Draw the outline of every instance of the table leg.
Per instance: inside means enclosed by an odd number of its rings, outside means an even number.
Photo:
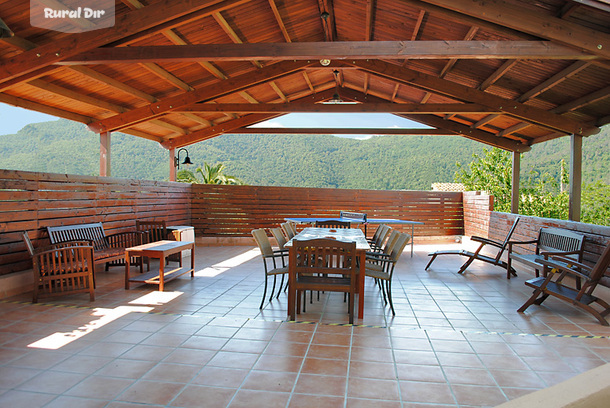
[[[165,261],[165,257],[162,255],[161,254],[160,261],[159,280],[159,291],[163,292],[164,290],[164,275]]]
[[[195,245],[193,244],[191,248],[191,277],[194,277],[194,272],[195,258],[194,260],[195,254]],[[181,257],[181,254],[180,255]]]
[[[359,281],[358,280],[359,285],[358,304],[358,318],[363,320],[364,312],[364,294],[365,272],[365,253],[366,252],[362,251],[359,256],[360,260]]]
[[[130,256],[129,252],[126,252],[125,259],[125,289],[128,290],[130,289],[129,277],[130,261]]]

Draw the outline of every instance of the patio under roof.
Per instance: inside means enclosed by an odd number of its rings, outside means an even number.
[[[101,136],[100,175],[110,175],[110,133],[118,131],[158,142],[169,150],[172,163],[176,149],[226,133],[251,132],[249,126],[291,112],[388,112],[432,127],[426,134],[456,134],[514,152],[515,168],[519,169],[519,153],[528,151],[533,144],[572,134],[572,197],[580,197],[580,157],[582,138],[599,132],[599,128],[610,121],[610,7],[604,2],[592,0],[531,2],[518,0],[479,2],[468,0],[373,0],[357,2],[342,0],[215,0],[196,2],[177,0],[155,1],[124,0],[115,2],[115,20],[111,27],[90,31],[96,21],[81,19],[68,20],[84,32],[70,33],[33,27],[30,20],[43,10],[26,0],[0,0],[0,18],[6,27],[0,40],[0,101],[84,123]],[[393,132],[422,134],[422,129],[402,129]],[[329,129],[298,130],[302,132],[331,133]],[[573,204],[572,219],[578,220],[578,203]],[[373,135],[390,132],[382,129],[368,129]],[[175,180],[175,167],[170,165],[170,180]],[[337,98],[350,104],[328,104]],[[259,134],[278,130],[256,129]]]

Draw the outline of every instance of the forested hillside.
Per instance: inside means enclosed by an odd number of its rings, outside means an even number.
[[[242,180],[247,184],[257,185],[382,189],[429,189],[433,182],[453,182],[457,162],[464,164],[471,162],[473,153],[482,153],[485,145],[455,136],[393,136],[373,137],[365,140],[337,137],[330,135],[225,135],[187,147],[192,161],[197,165],[221,162],[225,164],[227,173]],[[65,120],[26,125],[18,134],[0,136],[0,168],[59,173],[97,175],[99,170],[99,138],[83,125]],[[168,152],[155,142],[115,132],[112,136],[112,177],[165,180],[168,176]],[[584,139],[584,168],[583,181],[587,183],[601,179],[610,184],[610,128],[606,127],[603,133]],[[562,158],[569,162],[569,138],[563,138],[537,145],[522,157],[522,178],[533,169],[542,173],[559,174],[559,163]]]

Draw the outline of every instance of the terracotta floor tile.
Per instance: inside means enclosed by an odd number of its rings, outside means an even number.
[[[210,366],[202,368],[200,372],[192,381],[195,384],[210,386],[233,388],[239,388],[249,372],[249,370],[225,368],[219,367],[208,367]]]
[[[254,366],[254,369],[259,370],[270,371],[293,372],[299,372],[303,364],[304,358],[300,357],[285,356],[277,355],[272,355],[262,354]]]
[[[151,332],[133,331],[119,331],[121,332],[114,333],[109,335],[104,338],[104,341],[110,342],[123,343],[135,344],[139,343],[153,334]]]
[[[252,370],[247,377],[242,385],[243,390],[244,389],[279,392],[291,392],[296,381],[297,375],[294,373],[286,373],[262,371]]]
[[[447,353],[448,352],[437,352],[436,355],[439,361],[442,366],[464,367],[475,368],[484,368],[484,366],[480,359],[480,356],[473,354]]]
[[[536,372],[516,370],[496,370],[490,369],[491,374],[499,386],[504,387],[533,388],[541,388],[545,385],[543,380]]]
[[[35,369],[29,368],[23,368],[7,366],[0,366],[0,389],[4,388],[7,389],[12,389],[34,377],[40,373],[40,371]]]
[[[180,347],[187,348],[199,349],[208,350],[220,350],[225,345],[228,340],[227,338],[216,337],[206,336],[192,336],[184,342]]]
[[[303,366],[301,372],[311,374],[332,375],[347,376],[348,362],[345,360],[334,360],[311,358],[305,358]]]
[[[309,358],[320,358],[331,359],[346,360],[349,355],[349,347],[335,346],[331,346],[316,344],[312,344],[309,349],[307,356]]]
[[[64,394],[84,398],[94,398],[112,400],[124,390],[132,384],[134,380],[128,379],[98,376],[90,376],[69,390]]]
[[[266,341],[240,339],[233,338],[228,340],[221,350],[226,351],[240,352],[249,353],[261,353],[264,351],[268,344]]]
[[[250,408],[254,407],[277,408],[284,408],[288,402],[290,397],[290,393],[266,392],[250,390],[239,390],[228,407],[233,408]]]
[[[401,392],[401,397],[403,402],[416,402],[429,403],[450,404],[454,404],[455,400],[448,384],[444,383],[413,382],[411,381],[400,381],[399,384]]]
[[[142,378],[149,380],[165,381],[168,382],[185,383],[189,382],[196,376],[200,369],[200,366],[180,364],[164,363],[160,363],[146,373],[146,375]]]
[[[340,376],[317,375],[307,374],[301,374],[298,378],[294,392],[296,393],[322,395],[345,397],[346,391],[347,378]]]
[[[348,378],[348,391],[347,393],[348,397],[373,399],[392,400],[399,400],[398,381],[388,380],[382,380],[363,378]]]
[[[329,345],[338,346],[350,346],[353,337],[349,334],[326,333],[324,332],[316,332],[312,339],[312,343],[315,344]]]
[[[395,380],[397,376],[395,365],[391,363],[351,361],[349,369],[349,377],[370,378]]]
[[[515,370],[529,370],[528,366],[517,356],[488,355],[479,355],[479,357],[485,366],[490,370],[494,369]]]
[[[344,402],[344,397],[322,396],[318,395],[304,394],[298,394],[294,393],[292,396],[289,403],[288,408],[309,408],[313,407],[320,408],[333,408],[342,407]]]
[[[48,404],[43,407],[48,408],[100,408],[107,407],[108,401],[104,400],[87,398],[75,397],[67,396],[63,395],[58,397],[52,401]]]
[[[399,350],[393,350],[394,358],[396,363],[406,364],[429,365],[440,365],[435,353],[430,351],[421,351]]]
[[[396,338],[392,338],[392,348],[400,350],[409,350],[428,351],[432,351],[432,345],[428,339],[422,339],[406,338],[398,337]]]
[[[398,378],[402,381],[404,380],[409,381],[417,381],[430,382],[445,383],[446,381],[443,371],[439,366],[423,365],[401,364],[397,364],[396,366]]]
[[[481,406],[495,406],[507,401],[507,399],[499,388],[495,387],[488,387],[468,385],[454,385],[452,388],[458,403],[462,405]]]
[[[195,334],[199,336],[219,337],[226,338],[230,338],[234,336],[236,332],[240,329],[236,327],[225,327],[214,325],[216,326],[205,326],[200,328]]]
[[[364,361],[381,362],[385,362],[390,363],[394,361],[394,358],[392,349],[361,347],[351,347],[351,361]]]
[[[61,362],[53,367],[53,370],[66,372],[92,374],[113,360],[111,357],[104,357],[84,355],[77,354]]]
[[[98,375],[113,377],[137,379],[143,376],[147,372],[154,367],[156,363],[152,362],[119,358],[114,360],[107,364],[96,373]]]
[[[84,379],[86,375],[82,374],[51,371],[45,371],[30,379],[15,388],[24,391],[28,391],[55,394],[61,394],[69,389]]]
[[[161,361],[171,353],[175,350],[171,347],[166,347],[147,345],[138,344],[128,351],[130,352],[124,354],[122,357],[136,360],[155,361]]]
[[[372,407],[379,408],[402,408],[402,404],[398,401],[389,401],[377,400],[365,399],[351,398],[347,398],[346,403],[346,408],[368,408]]]
[[[36,393],[13,390],[8,390],[8,391],[0,395],[0,406],[4,407],[19,408],[37,408],[42,407],[56,397],[55,395],[51,394]]]
[[[47,369],[70,357],[70,354],[60,353],[55,351],[35,350],[11,362],[10,365],[18,367],[38,369]]]
[[[304,343],[310,343],[313,336],[313,332],[309,331],[282,330],[284,331],[279,331],[274,335],[273,340],[282,342],[287,341],[285,342]]]
[[[204,365],[210,361],[214,356],[217,352],[210,350],[203,350],[187,348],[177,348],[164,358],[163,362],[171,363],[188,364]]]
[[[197,408],[204,406],[207,408],[223,408],[227,406],[235,393],[235,390],[222,388],[210,387],[195,385],[189,385],[171,402],[170,406],[174,407]]]
[[[492,375],[486,369],[481,369],[458,367],[444,367],[443,370],[447,379],[450,384],[467,384],[478,385],[495,386],[496,383]]]
[[[219,351],[208,363],[208,365],[213,366],[229,368],[236,368],[249,369],[253,367],[259,357],[258,354],[247,353],[231,352]]]
[[[140,380],[135,383],[116,398],[117,400],[144,404],[151,404],[166,405],[184,388],[184,384],[169,383],[154,381]]]

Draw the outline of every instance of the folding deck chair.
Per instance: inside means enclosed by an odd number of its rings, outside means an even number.
[[[441,250],[427,255],[432,257],[424,269],[427,270],[438,255],[459,255],[468,257],[465,263],[460,267],[458,273],[462,274],[475,259],[505,268],[507,272],[507,279],[510,279],[511,275],[518,276],[513,268],[508,266],[507,262],[500,260],[507,247],[511,237],[515,230],[519,220],[517,216],[510,230],[502,243],[485,238],[476,236],[471,237],[471,240],[476,241],[481,243],[479,247],[474,253],[466,250]],[[497,247],[499,249],[497,254],[494,258],[480,253],[485,245],[489,245]]]

